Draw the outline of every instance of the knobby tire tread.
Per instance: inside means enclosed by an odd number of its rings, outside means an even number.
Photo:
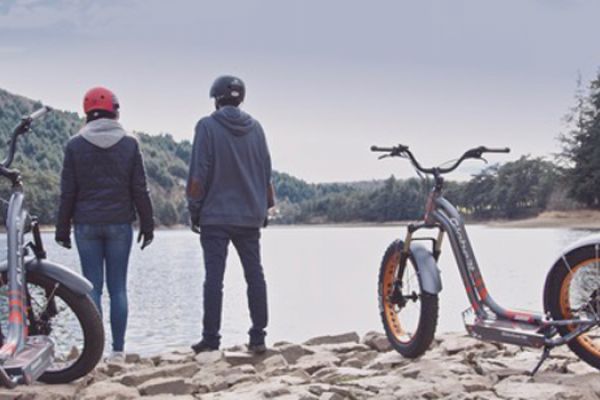
[[[394,335],[393,330],[388,324],[384,308],[384,278],[388,261],[403,245],[403,241],[397,240],[390,244],[386,250],[382,259],[380,267],[378,283],[378,298],[380,311],[380,315],[386,335],[392,347],[399,353],[408,358],[416,358],[425,353],[433,341],[437,325],[439,309],[439,299],[437,294],[431,294],[423,292],[421,280],[419,278],[419,286],[421,297],[421,306],[418,326],[416,331],[411,339],[408,343],[403,343],[397,340]],[[416,266],[414,259],[411,256],[407,262],[406,268],[410,268],[408,262]],[[418,274],[418,265],[416,271]]]
[[[547,278],[544,291],[544,308],[547,313],[548,311],[554,320],[560,320],[568,318],[562,312],[560,304],[561,288],[565,279],[568,277],[569,270],[565,265],[563,260],[559,259],[552,268]],[[567,344],[570,349],[582,360],[596,369],[600,369],[600,357],[587,350],[576,338]],[[594,246],[586,246],[574,250],[567,254],[566,259],[570,266],[574,266],[579,264],[596,256]],[[562,336],[567,335],[570,331],[568,327],[564,326],[558,326],[557,329]]]

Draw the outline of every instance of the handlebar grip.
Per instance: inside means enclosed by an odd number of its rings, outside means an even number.
[[[373,152],[390,152],[394,150],[394,148],[385,147],[371,146],[370,150]]]
[[[42,116],[48,112],[51,111],[51,108],[47,106],[43,106],[43,107],[35,111],[27,117],[25,117],[31,120],[34,120]]]
[[[508,153],[510,152],[510,148],[506,147],[507,148],[498,148],[494,149],[490,148],[484,148],[483,150],[484,152],[493,153]]]

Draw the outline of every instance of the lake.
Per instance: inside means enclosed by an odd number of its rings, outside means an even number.
[[[314,336],[354,331],[361,335],[370,330],[383,330],[379,317],[377,303],[377,276],[382,255],[389,243],[405,234],[405,228],[388,226],[378,227],[273,226],[263,230],[262,243],[263,262],[268,288],[270,319],[267,339],[269,344],[281,340],[300,342]],[[126,341],[126,351],[148,355],[164,352],[175,347],[187,346],[199,340],[201,335],[203,266],[199,237],[188,230],[157,230],[154,243],[142,252],[136,244],[132,253],[129,276],[129,324]],[[563,229],[516,229],[469,225],[468,230],[488,289],[497,302],[506,307],[542,311],[542,293],[546,273],[563,247],[592,231]],[[235,251],[231,245],[225,281],[222,339],[223,346],[246,343],[250,324],[247,310],[246,289],[241,266]],[[449,244],[446,239],[439,262],[444,287],[440,295],[440,315],[438,332],[463,331],[461,312],[469,306]],[[77,251],[63,249],[54,244],[53,233],[43,233],[49,259],[79,269]],[[5,237],[0,242],[1,253],[5,253]],[[105,321],[109,337],[108,321]]]

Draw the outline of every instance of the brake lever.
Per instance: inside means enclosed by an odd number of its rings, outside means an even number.
[[[378,161],[379,160],[390,157],[392,156],[389,154],[384,154],[386,155],[382,155],[378,157]]]

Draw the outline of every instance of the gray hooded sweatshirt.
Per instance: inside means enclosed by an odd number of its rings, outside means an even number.
[[[262,227],[267,215],[267,208],[272,205],[271,176],[271,159],[262,126],[248,114],[233,106],[224,106],[211,115],[200,120],[196,126],[187,187],[188,204],[191,216],[200,216],[200,225],[228,225],[252,227]]]
[[[127,134],[119,122],[113,119],[101,118],[87,123],[79,132],[80,135],[89,142],[100,148],[107,149],[118,143]]]

